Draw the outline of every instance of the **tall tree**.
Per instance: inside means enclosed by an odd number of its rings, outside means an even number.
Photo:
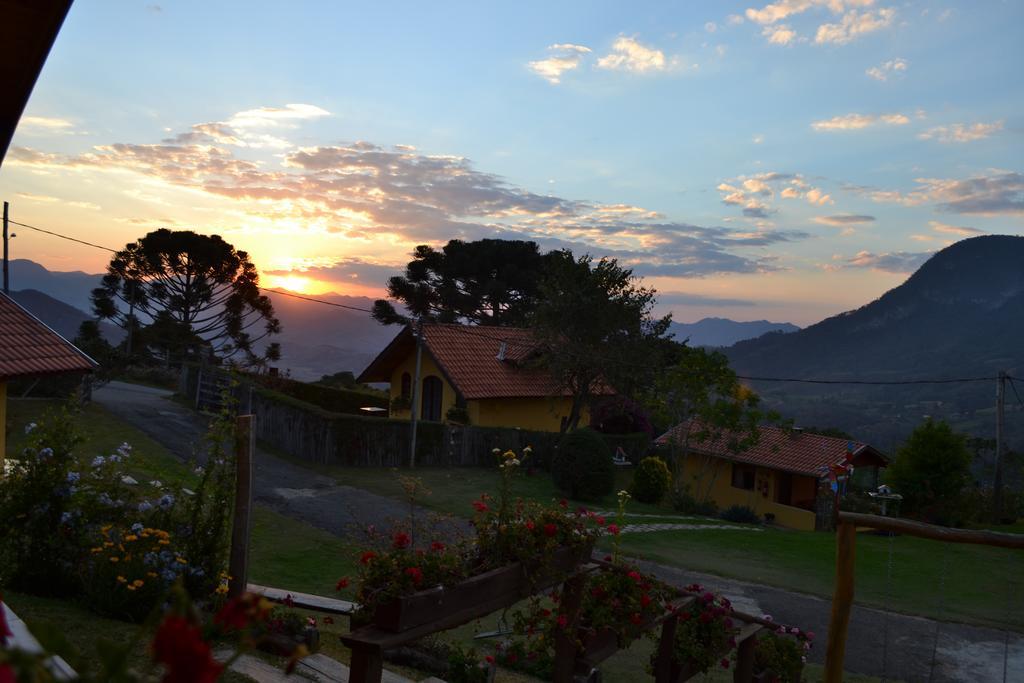
[[[903,496],[900,511],[939,524],[959,524],[966,521],[963,506],[959,505],[965,488],[971,481],[970,463],[972,458],[965,435],[955,432],[946,422],[929,419],[916,428],[897,452],[895,459],[887,469],[886,478],[896,493]]]
[[[240,355],[250,364],[279,359],[281,353],[277,343],[268,344],[262,356],[257,356],[253,344],[281,331],[271,301],[259,292],[257,271],[246,252],[237,250],[217,235],[202,235],[194,232],[160,229],[150,233],[114,254],[100,286],[91,293],[96,314],[138,334],[142,343],[165,345],[168,357],[174,354],[184,357],[197,354],[203,346],[221,357],[230,358]]]
[[[471,242],[451,240],[440,251],[422,244],[416,248],[404,274],[390,278],[387,284],[388,297],[401,303],[413,319],[438,322],[515,326],[524,325],[537,302],[540,274],[548,257],[541,254],[536,243],[529,241],[485,239]],[[379,300],[374,303],[373,317],[383,324],[407,323],[408,317],[398,312],[389,300]]]
[[[657,351],[670,323],[671,316],[655,319],[652,314],[656,291],[641,285],[630,269],[621,267],[615,259],[602,259],[595,264],[589,254],[577,258],[568,249],[548,253],[549,260],[540,283],[540,300],[531,320],[544,353],[537,359],[549,368],[558,386],[572,395],[572,404],[565,428],[571,430],[577,427],[583,410],[605,382],[621,393],[629,394],[644,377],[649,377],[657,365]]]

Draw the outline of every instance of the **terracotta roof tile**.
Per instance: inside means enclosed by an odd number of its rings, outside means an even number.
[[[489,398],[542,397],[569,393],[557,391],[549,372],[542,367],[532,367],[524,363],[537,351],[537,344],[530,330],[521,328],[472,326],[452,324],[424,324],[423,329],[425,349],[439,365],[446,378],[466,400]],[[359,377],[359,381],[389,381],[392,369],[406,358],[415,346],[408,326],[378,356]],[[604,395],[613,393],[609,387],[603,385],[597,392]],[[505,348],[504,360],[497,359],[504,342]]]
[[[886,464],[885,456],[869,445],[855,441],[769,426],[760,426],[758,444],[738,454],[728,451],[729,434],[723,434],[718,439],[698,441],[691,436],[689,447],[694,452],[708,454],[729,460],[812,476],[821,476],[830,465],[842,463],[845,459],[848,447],[853,451],[855,464]],[[656,439],[656,443],[665,444],[673,438],[682,437],[690,423],[683,422]]]
[[[0,382],[21,377],[91,371],[97,364],[81,351],[4,294],[0,293]]]

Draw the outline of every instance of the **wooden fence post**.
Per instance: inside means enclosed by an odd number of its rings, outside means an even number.
[[[248,583],[249,543],[251,532],[252,488],[255,441],[254,424],[256,418],[252,415],[236,416],[235,427],[236,482],[231,543],[229,559],[229,573],[231,577],[228,595],[236,598],[246,591]]]
[[[674,613],[663,621],[657,654],[654,661],[654,675],[656,683],[674,683],[679,677],[679,663],[675,657],[675,640],[678,623],[678,616]]]
[[[856,526],[848,522],[840,521],[836,534],[837,547],[835,584],[828,637],[824,678],[825,683],[842,683],[845,649],[850,616],[854,594],[855,549],[856,539]]]
[[[583,573],[578,573],[564,582],[560,601],[558,606],[560,614],[567,617],[567,624],[563,627],[559,626],[556,631],[555,640],[555,659],[552,680],[556,683],[572,683],[575,671],[575,663],[577,652],[577,641],[575,635],[578,629],[580,610],[582,602],[585,579]]]

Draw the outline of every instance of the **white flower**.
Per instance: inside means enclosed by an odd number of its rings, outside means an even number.
[[[124,458],[126,458],[131,454],[132,446],[126,442],[123,442],[117,449],[118,454]]]
[[[96,456],[90,465],[93,467],[99,467],[105,464],[106,460],[103,456]]]
[[[36,429],[37,425],[36,423],[32,422],[25,426],[24,431],[26,435],[31,433],[32,431]]]
[[[137,508],[139,512],[145,512],[151,510],[153,506],[149,501],[145,500],[139,503]]]
[[[156,488],[162,488],[163,485],[161,481],[157,480],[152,480],[148,483],[152,486]]]

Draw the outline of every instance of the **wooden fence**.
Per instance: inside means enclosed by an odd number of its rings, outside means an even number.
[[[850,616],[853,604],[857,527],[864,527],[951,543],[976,544],[1020,550],[1024,550],[1024,535],[995,532],[954,529],[902,519],[860,513],[838,512],[836,574],[826,655],[825,674],[825,683],[841,683],[842,679],[846,642]]]

